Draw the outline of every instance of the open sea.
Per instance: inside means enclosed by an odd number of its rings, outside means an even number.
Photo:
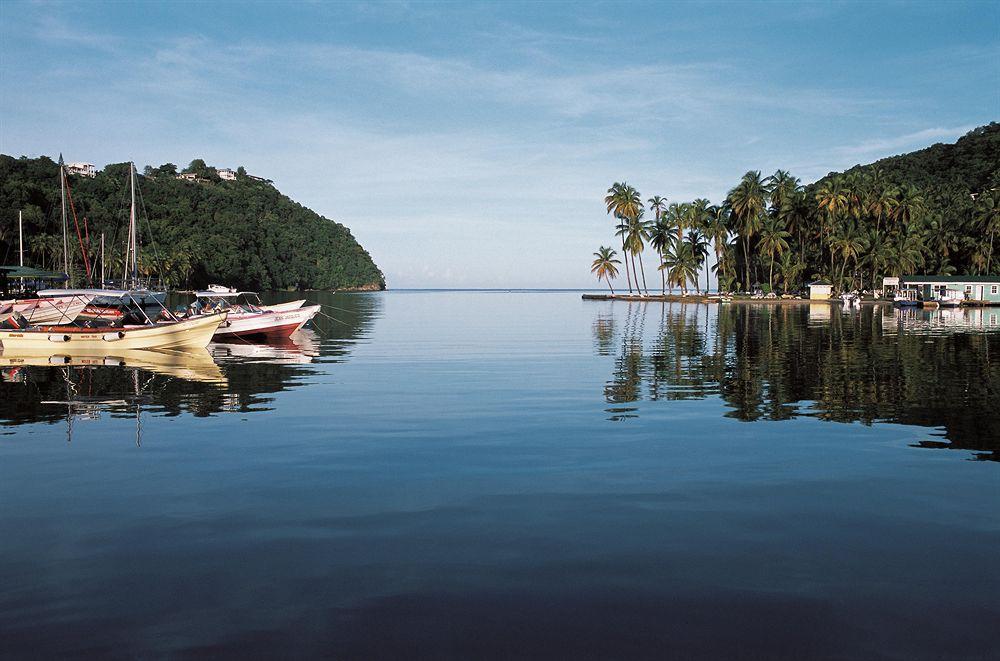
[[[203,353],[166,358],[139,351],[98,361],[54,361],[3,355],[0,385],[0,657],[451,659],[998,659],[1000,648],[1000,308],[933,312],[875,307],[730,305],[582,301],[579,292],[393,291],[367,294],[307,294],[324,305],[324,316],[283,345],[213,344]]]

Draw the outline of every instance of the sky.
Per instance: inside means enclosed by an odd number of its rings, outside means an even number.
[[[772,3],[417,3],[226,3],[24,3],[0,1],[0,152],[16,156],[64,155],[68,161],[188,164],[194,157],[269,178],[289,197],[349,227],[386,275],[389,287],[595,287],[589,267],[593,251],[616,240],[602,198],[613,181],[628,181],[646,198],[656,194],[681,203],[702,196],[719,203],[746,170],[790,170],[806,184],[832,171],[957,138],[976,126],[1000,119],[1000,2]]]

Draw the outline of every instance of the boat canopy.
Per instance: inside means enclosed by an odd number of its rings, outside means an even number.
[[[244,295],[257,295],[257,292],[245,291],[216,291],[209,290],[205,291],[194,291],[193,294],[199,298],[232,298]]]
[[[65,273],[50,271],[20,266],[0,266],[0,271],[2,271],[4,276],[8,278],[27,278],[39,280],[47,280],[64,281],[69,278]]]
[[[51,289],[47,290],[42,290],[37,292],[38,296],[43,297],[87,296],[98,297],[125,299],[136,296],[148,295],[154,293],[147,290],[139,290],[89,289]]]

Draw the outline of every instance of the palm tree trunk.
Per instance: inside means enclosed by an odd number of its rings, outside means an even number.
[[[628,262],[628,253],[626,248],[625,238],[623,234],[622,241],[622,251],[623,257],[625,261],[625,268],[628,284],[629,293],[632,294],[632,289],[631,274],[629,273]]]
[[[641,253],[637,256],[639,257],[639,261],[642,278],[643,291],[644,289],[647,296],[648,294],[648,290],[645,277],[644,270],[644,266]]]
[[[605,278],[612,296],[614,295],[614,291],[612,285],[611,287],[610,277],[606,275]]]
[[[661,275],[661,293],[665,295],[666,293],[666,281],[665,272],[661,267],[660,271]],[[663,262],[663,258],[662,251],[658,249],[659,262],[662,267]]]
[[[633,252],[632,257],[632,270],[635,283],[636,292],[641,294],[641,290],[639,288],[639,278],[637,273],[635,269],[635,255]]]
[[[774,291],[773,279],[774,253],[771,251],[770,259],[769,282],[769,287],[772,292]]]

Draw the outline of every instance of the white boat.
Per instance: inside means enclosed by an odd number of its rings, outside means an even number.
[[[949,308],[959,307],[964,302],[965,298],[964,293],[957,290],[947,289],[944,292],[938,300],[941,307],[951,307]]]
[[[186,292],[194,295],[198,297],[215,297],[222,298],[243,296],[244,297],[254,297],[253,303],[258,309],[266,310],[279,311],[283,312],[300,308],[308,301],[301,299],[288,302],[269,305],[263,304],[254,292],[242,292],[234,288],[216,284],[211,284],[203,291],[196,291]]]
[[[277,309],[262,306],[255,292],[225,291],[195,291],[196,302],[189,308],[196,317],[202,309],[211,311],[223,309],[230,313],[226,322],[221,324],[215,336],[220,339],[236,337],[245,338],[258,336],[263,337],[287,337],[300,329],[320,311],[321,306],[317,305],[292,307],[285,307]]]
[[[0,301],[0,322],[14,315],[19,315],[25,318],[30,325],[50,324],[63,324],[72,323],[93,299],[87,295],[76,296],[42,297],[31,299],[16,299],[5,301]]]
[[[141,325],[118,327],[110,326],[89,328],[74,326],[34,326],[23,329],[0,329],[0,343],[5,351],[53,351],[57,349],[109,351],[113,350],[144,349],[206,348],[220,324],[226,321],[227,313],[223,312],[201,315],[192,318]]]

